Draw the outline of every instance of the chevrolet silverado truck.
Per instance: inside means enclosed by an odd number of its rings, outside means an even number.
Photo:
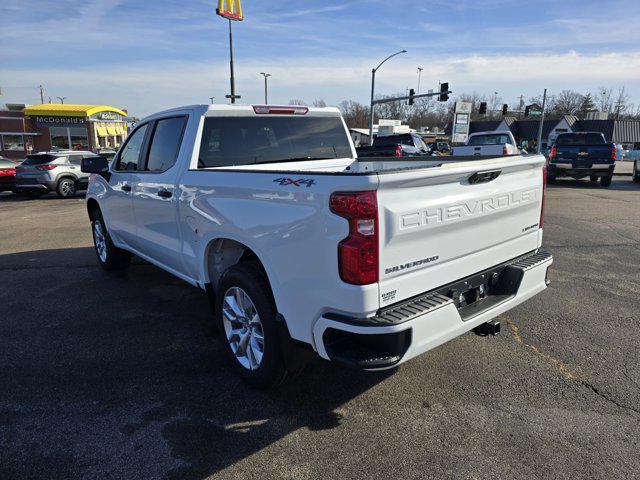
[[[599,179],[602,187],[609,187],[611,183],[617,157],[617,149],[615,144],[607,142],[603,134],[598,132],[576,132],[559,134],[551,149],[547,173],[549,183],[553,183],[557,177],[570,177],[576,179],[588,177],[593,183]]]
[[[520,153],[513,135],[511,132],[493,132],[477,132],[470,135],[465,146],[454,146],[452,150],[452,155],[457,156],[473,155],[474,156],[499,156],[516,155]]]
[[[545,158],[537,155],[488,158],[421,157],[404,159],[358,158],[339,109],[266,106],[197,105],[160,112],[141,120],[110,164],[105,158],[85,158],[82,170],[91,174],[86,202],[99,264],[108,271],[126,268],[133,253],[208,293],[226,356],[245,380],[259,388],[275,385],[314,356],[365,370],[391,369],[476,327],[495,333],[497,325],[493,319],[545,289],[552,256],[542,249]]]

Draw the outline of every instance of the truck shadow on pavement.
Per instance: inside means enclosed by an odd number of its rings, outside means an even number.
[[[555,183],[551,184],[547,183],[547,188],[564,188],[581,189],[598,191],[599,190],[620,190],[625,191],[640,190],[640,186],[632,182],[630,177],[614,177],[610,187],[602,187],[599,182],[591,182],[587,180],[561,179],[556,179]]]
[[[299,376],[278,389],[265,392],[252,389],[242,382],[225,359],[212,322],[205,293],[136,258],[128,270],[113,275],[102,271],[96,263],[93,247],[37,251],[0,255],[0,334],[4,340],[0,363],[0,478],[159,478],[202,479],[228,467],[301,428],[316,430],[339,428],[343,420],[339,407],[382,381],[390,374],[357,373],[316,360]]]

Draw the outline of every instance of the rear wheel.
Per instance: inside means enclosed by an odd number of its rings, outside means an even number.
[[[276,323],[276,310],[267,278],[259,267],[252,262],[237,264],[227,270],[220,282],[217,309],[221,340],[227,356],[240,376],[251,385],[260,388],[268,388],[282,382],[287,375],[284,359]]]
[[[602,176],[604,177],[600,177],[600,183],[602,187],[608,187],[611,185],[612,181],[612,177],[610,176]]]
[[[125,268],[129,265],[132,255],[128,252],[119,248],[114,245],[105,225],[100,211],[96,210],[92,216],[92,230],[96,254],[99,262],[102,268],[108,271],[120,270]]]
[[[77,185],[74,179],[68,178],[63,178],[58,182],[57,186],[56,191],[59,197],[64,198],[69,198],[75,196],[77,189]]]
[[[633,174],[632,178],[635,183],[640,183],[640,172],[638,168],[638,161],[636,160],[633,165]]]

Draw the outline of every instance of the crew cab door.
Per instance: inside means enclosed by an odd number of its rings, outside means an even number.
[[[140,125],[131,133],[115,158],[109,181],[110,189],[103,202],[106,215],[107,226],[111,235],[118,241],[134,248],[136,244],[136,223],[133,210],[132,194],[135,178],[134,174],[138,170],[149,128],[147,123]]]
[[[179,193],[177,186],[179,175],[177,161],[188,116],[181,115],[163,118],[153,121],[150,127],[149,139],[144,154],[143,168],[137,171],[133,194],[133,209],[137,224],[136,239],[136,249],[158,262],[180,274],[185,274],[184,264],[181,254],[181,240],[178,222],[178,209]]]

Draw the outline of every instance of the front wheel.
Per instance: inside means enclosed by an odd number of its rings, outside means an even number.
[[[235,369],[243,379],[253,386],[259,388],[269,388],[282,382],[287,375],[276,323],[276,311],[267,278],[257,265],[248,262],[236,265],[227,270],[220,282],[218,298],[217,315],[224,350]]]
[[[130,253],[115,246],[106,228],[101,212],[97,209],[92,216],[92,230],[96,255],[101,266],[104,270],[111,271],[125,269],[129,264],[132,256]]]
[[[600,183],[602,187],[608,187],[611,185],[612,181],[612,177],[610,176],[604,176],[600,178]]]
[[[75,180],[68,178],[64,178],[59,181],[57,186],[56,191],[59,197],[64,198],[69,198],[75,196],[77,190],[77,186]]]
[[[633,172],[632,176],[633,182],[638,183],[640,183],[640,172],[638,168],[638,164],[637,160],[635,160],[633,166]]]

